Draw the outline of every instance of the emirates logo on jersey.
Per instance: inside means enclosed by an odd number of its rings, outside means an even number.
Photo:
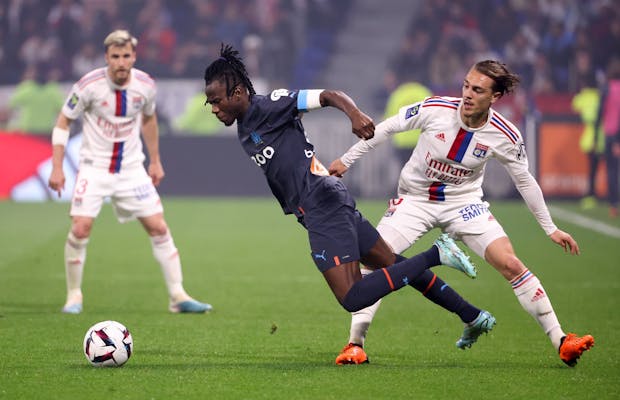
[[[445,134],[442,132],[440,133],[435,135],[435,139],[436,138],[441,141],[445,143],[446,142],[445,138]]]

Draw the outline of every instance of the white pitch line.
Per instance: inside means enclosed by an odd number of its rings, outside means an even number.
[[[599,221],[588,218],[576,213],[556,207],[549,206],[550,211],[554,216],[585,228],[616,238],[620,238],[620,229],[606,224]]]

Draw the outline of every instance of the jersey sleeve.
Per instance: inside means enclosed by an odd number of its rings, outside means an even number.
[[[422,115],[422,106],[423,102],[418,102],[400,108],[398,114],[387,118],[376,126],[374,137],[367,140],[361,140],[351,147],[340,158],[341,162],[348,168],[358,159],[377,146],[386,141],[391,136],[398,133],[408,131],[415,128],[421,128],[427,119],[426,115]]]
[[[404,106],[399,109],[398,116],[402,131],[406,131],[414,129],[421,129],[424,125],[428,115],[430,111],[424,109],[423,105],[426,100],[424,101]]]
[[[373,138],[366,140],[361,140],[348,149],[340,158],[341,162],[348,168],[358,159],[368,152],[387,140],[392,135],[406,130],[401,127],[398,116],[392,116],[383,121],[376,126]]]
[[[74,120],[78,118],[84,111],[88,107],[89,103],[89,91],[85,88],[81,88],[77,83],[73,85],[71,90],[62,108],[62,112],[68,119]]]
[[[496,152],[496,159],[505,167],[519,192],[528,207],[545,233],[549,235],[556,231],[557,227],[553,222],[545,201],[541,188],[535,179],[530,173],[524,143],[520,138],[515,144],[508,142]]]
[[[269,106],[271,112],[277,114],[283,114],[296,117],[300,112],[304,113],[317,108],[321,108],[320,104],[319,97],[322,90],[318,89],[289,90],[287,89],[275,89],[269,96],[271,103]]]
[[[151,87],[150,87],[147,93],[145,103],[143,107],[143,113],[146,115],[150,116],[154,114],[156,110],[156,96],[157,92],[155,84]]]
[[[272,91],[268,98],[270,99],[269,106],[271,113],[280,114],[292,115],[296,116],[300,110],[298,109],[299,93],[301,91],[290,91],[287,89],[277,89]]]

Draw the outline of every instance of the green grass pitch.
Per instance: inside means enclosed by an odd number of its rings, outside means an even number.
[[[291,216],[284,217],[273,199],[165,199],[166,215],[183,261],[185,287],[195,298],[212,303],[216,311],[207,315],[174,315],[167,313],[167,298],[161,273],[153,258],[148,238],[138,223],[119,225],[107,205],[95,224],[88,252],[83,288],[85,312],[77,316],[60,314],[65,292],[62,251],[69,225],[68,204],[19,204],[0,201],[0,399],[474,399],[620,399],[619,343],[620,321],[620,239],[559,220],[555,221],[579,241],[583,253],[577,257],[567,255],[544,235],[523,203],[495,202],[492,210],[509,234],[518,254],[544,284],[565,330],[595,335],[596,344],[573,369],[564,365],[535,321],[521,309],[507,282],[489,266],[474,256],[479,266],[479,277],[473,281],[453,270],[441,266],[434,270],[471,302],[492,312],[499,322],[494,330],[465,352],[454,347],[463,327],[457,317],[438,308],[412,290],[404,289],[387,297],[374,322],[366,346],[371,361],[370,365],[338,367],[333,360],[348,338],[349,316],[337,303],[310,259],[306,233]],[[91,367],[82,354],[82,338],[89,326],[106,318],[121,321],[132,331],[135,353],[123,368],[99,369]],[[362,201],[357,206],[375,224],[384,210],[385,201]],[[619,221],[606,221],[603,207],[587,215],[618,229]],[[436,235],[437,230],[426,236],[408,253],[427,248]],[[554,204],[565,209],[579,210],[574,204]]]

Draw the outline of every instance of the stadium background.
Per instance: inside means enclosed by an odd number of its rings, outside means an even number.
[[[64,99],[71,84],[88,71],[103,64],[101,44],[105,35],[115,28],[127,28],[139,39],[137,68],[145,70],[158,81],[158,106],[161,128],[162,154],[167,177],[161,187],[162,195],[269,195],[259,172],[237,145],[234,128],[222,129],[205,111],[190,119],[192,100],[202,101],[203,68],[216,57],[222,40],[240,49],[260,94],[276,88],[333,88],[347,91],[375,120],[381,120],[387,97],[400,83],[416,80],[437,94],[458,95],[462,78],[470,65],[479,59],[496,58],[507,62],[524,80],[517,94],[502,100],[497,108],[520,127],[524,135],[532,169],[548,197],[582,197],[587,187],[586,159],[577,145],[582,127],[577,114],[571,109],[571,100],[584,78],[602,83],[607,63],[620,54],[620,3],[612,1],[542,0],[413,1],[239,0],[127,0],[1,0],[0,11],[0,199],[29,200],[54,199],[46,186],[50,165],[49,133],[54,121],[48,122],[49,128],[31,127],[32,121],[41,122],[43,112],[24,122],[28,106],[13,100],[20,86],[29,80],[41,85],[34,96],[48,108],[59,107],[56,95],[40,88],[57,84]],[[389,145],[381,147],[344,178],[357,197],[386,198],[394,192],[400,164]],[[337,111],[325,110],[304,116],[305,125],[323,163],[328,163],[356,141],[345,118]],[[515,196],[510,180],[498,164],[489,164],[484,190],[491,199]],[[76,167],[74,151],[65,164],[69,183]],[[603,174],[598,174],[597,189],[601,195],[605,192]],[[72,132],[74,148],[79,140],[79,125]]]
[[[522,310],[504,278],[474,254],[480,275],[473,281],[454,270],[440,269],[441,276],[471,302],[491,310],[499,324],[473,348],[462,352],[453,345],[462,329],[458,318],[406,290],[390,295],[375,318],[366,347],[372,363],[360,368],[338,368],[332,362],[347,338],[350,315],[340,308],[309,258],[306,232],[280,209],[268,194],[259,169],[243,154],[232,129],[200,134],[178,128],[177,117],[201,99],[203,66],[215,56],[221,39],[241,47],[261,93],[276,87],[331,87],[346,90],[374,117],[380,120],[387,96],[398,82],[417,78],[437,92],[457,94],[467,65],[491,51],[514,66],[527,79],[523,88],[500,108],[527,133],[529,159],[549,198],[580,197],[585,183],[585,161],[577,146],[581,124],[569,107],[580,71],[600,79],[609,59],[619,51],[618,1],[542,0],[326,1],[179,0],[175,1],[99,0],[61,0],[0,0],[0,200],[0,235],[0,399],[344,399],[620,399],[620,358],[618,305],[620,301],[620,220],[610,220],[605,205],[584,212],[577,201],[549,201],[554,220],[578,240],[583,254],[574,258],[550,242],[521,199],[493,202],[493,212],[509,234],[519,255],[544,283],[565,330],[596,337],[596,346],[573,368],[565,367],[534,320]],[[167,219],[183,259],[184,282],[189,292],[215,305],[209,316],[168,314],[165,287],[140,223],[119,225],[110,207],[104,207],[92,235],[84,281],[87,312],[75,316],[59,313],[66,292],[62,256],[69,224],[67,203],[57,203],[47,189],[50,128],[36,127],[53,101],[43,93],[66,92],[85,70],[101,65],[102,39],[115,27],[129,28],[140,40],[138,64],[158,80],[163,159],[168,176],[162,185]],[[385,199],[394,192],[399,165],[390,146],[383,146],[351,171],[346,183],[360,196],[358,207],[373,224],[379,221],[385,209]],[[123,369],[93,369],[81,354],[83,335],[90,325],[108,318],[123,322],[133,333],[135,354]],[[304,115],[304,123],[326,164],[355,141],[345,117],[337,111],[327,109]],[[11,109],[10,102],[25,86],[22,77],[33,70],[30,65],[53,79],[49,86],[36,87],[29,103],[36,118],[26,118],[29,108]],[[514,196],[500,167],[492,166],[486,189],[489,197]],[[542,44],[554,19],[566,30],[552,52]],[[439,232],[435,230],[419,240],[406,256],[428,248]],[[76,147],[80,128],[76,125],[71,145]],[[35,203],[8,199],[53,200]]]

